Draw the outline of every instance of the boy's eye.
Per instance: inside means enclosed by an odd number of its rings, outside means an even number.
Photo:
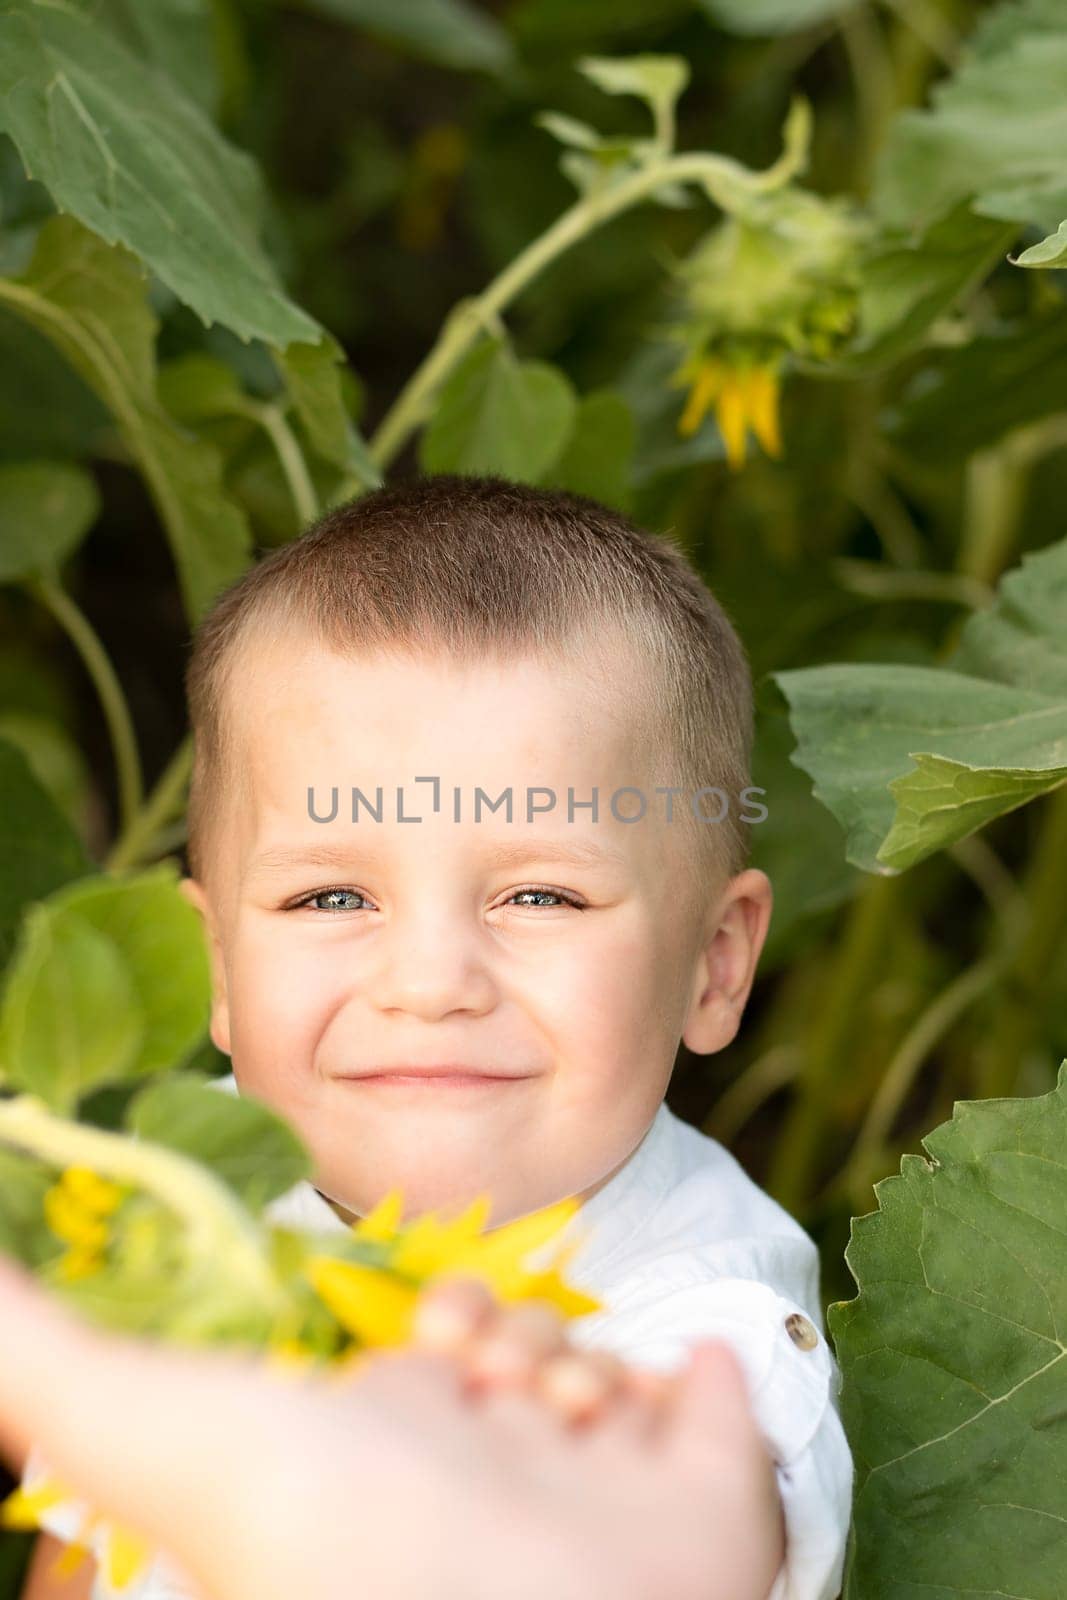
[[[346,896],[358,900],[365,899],[360,893],[347,888],[332,888],[316,892],[297,902],[294,909],[305,906],[310,906],[315,909],[332,910],[348,910],[356,908],[349,905],[337,904],[338,900]],[[316,906],[315,901],[330,899],[333,903],[323,907]]]
[[[344,897],[365,902],[365,898],[360,892],[343,887],[337,887],[311,893],[294,903],[292,909],[307,907],[318,910],[330,911],[359,909],[349,904],[343,904]],[[577,899],[562,892],[542,887],[533,887],[514,892],[504,904],[509,905],[529,896],[543,902],[547,900],[570,906],[579,911],[583,908]],[[327,905],[319,906],[318,901],[329,901]]]
[[[561,904],[567,904],[576,909],[582,908],[576,899],[561,892],[545,888],[534,887],[517,891],[504,903],[509,905],[527,896],[537,897],[541,899],[547,899],[554,900]]]

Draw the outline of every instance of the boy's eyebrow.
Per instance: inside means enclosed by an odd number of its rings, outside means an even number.
[[[610,845],[578,840],[571,842],[532,839],[500,842],[489,854],[492,865],[513,868],[537,860],[553,861],[580,866],[595,866],[607,864],[625,865],[629,857],[622,850]],[[362,851],[358,845],[332,845],[325,844],[276,848],[263,851],[251,861],[248,876],[261,876],[287,867],[318,866],[343,869],[353,864]]]

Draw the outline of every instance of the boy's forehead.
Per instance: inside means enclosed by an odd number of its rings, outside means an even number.
[[[610,660],[607,652],[463,660],[440,653],[342,656],[308,640],[293,639],[282,645],[268,641],[249,653],[231,682],[241,773],[240,855],[246,872],[263,849],[300,841],[331,842],[353,829],[312,823],[307,791],[314,789],[318,809],[329,808],[333,787],[339,789],[339,818],[347,824],[350,790],[357,786],[372,804],[381,787],[387,817],[394,815],[393,794],[403,784],[406,815],[431,798],[435,776],[441,811],[454,806],[455,787],[462,788],[464,814],[471,814],[477,787],[494,800],[510,786],[517,826],[504,829],[509,837],[532,834],[526,811],[528,785],[549,787],[557,799],[550,815],[532,820],[536,835],[570,843],[582,838],[618,848],[627,859],[645,853],[647,826],[628,825],[611,816],[610,797],[620,787],[639,788],[653,799],[657,781],[634,707],[640,697],[618,650]],[[479,842],[488,845],[501,834],[502,816],[485,809]],[[588,805],[594,785],[599,796],[596,826]],[[425,830],[404,827],[392,834],[406,838]],[[620,801],[624,814],[636,805],[632,795]],[[569,790],[577,804],[569,815]]]
[[[310,640],[294,637],[283,642],[263,641],[246,651],[230,683],[233,730],[250,774],[262,781],[279,759],[335,754],[345,759],[363,750],[387,758],[390,750],[403,757],[419,744],[424,755],[448,749],[458,758],[505,751],[524,760],[623,763],[636,771],[648,761],[642,694],[624,657],[606,650],[461,659],[443,652],[378,651],[371,655],[341,655]]]

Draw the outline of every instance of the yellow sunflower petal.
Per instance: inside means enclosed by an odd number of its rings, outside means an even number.
[[[91,1553],[87,1547],[77,1542],[68,1543],[48,1570],[48,1576],[62,1582],[80,1570]]]
[[[43,1200],[43,1209],[46,1223],[53,1234],[65,1242],[78,1246],[86,1250],[101,1250],[106,1243],[108,1235],[106,1224],[86,1211],[62,1184],[58,1184],[46,1191]]]
[[[722,362],[715,359],[706,359],[696,370],[693,385],[678,424],[678,432],[685,437],[693,434],[699,427],[709,407],[720,391],[724,382],[728,381],[728,373]]]
[[[72,1167],[64,1172],[61,1181],[63,1187],[71,1197],[87,1210],[99,1216],[108,1215],[116,1209],[122,1197],[122,1191],[118,1185],[101,1177],[91,1169]]]
[[[406,1343],[410,1336],[417,1291],[382,1270],[353,1263],[318,1257],[307,1263],[307,1275],[316,1291],[345,1328],[369,1345],[384,1346]]]
[[[149,1565],[151,1558],[151,1547],[141,1538],[119,1525],[108,1524],[102,1567],[105,1581],[112,1589],[120,1592],[134,1582]]]
[[[733,370],[724,384],[716,402],[716,418],[731,468],[736,470],[745,463],[745,439],[748,415],[747,384],[743,374]]]
[[[61,1281],[70,1282],[87,1277],[100,1270],[103,1265],[103,1257],[94,1250],[71,1246],[58,1261],[55,1267],[56,1275]]]
[[[402,1191],[397,1189],[384,1196],[373,1209],[354,1226],[352,1230],[358,1238],[374,1241],[386,1241],[392,1238],[399,1228],[403,1209]]]
[[[0,1503],[0,1525],[19,1531],[28,1531],[38,1528],[40,1517],[56,1506],[72,1499],[69,1489],[51,1480],[47,1480],[30,1489],[18,1487]]]
[[[773,457],[780,457],[782,453],[778,414],[779,396],[779,382],[777,369],[771,365],[752,370],[749,386],[748,413],[753,430],[766,453]]]

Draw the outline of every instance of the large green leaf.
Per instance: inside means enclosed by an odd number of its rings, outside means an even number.
[[[0,969],[6,964],[14,944],[16,931],[25,909],[32,902],[42,898],[69,881],[92,871],[83,845],[49,793],[41,785],[30,770],[23,752],[0,736],[0,792],[3,796],[3,826],[0,830]]]
[[[0,466],[0,582],[8,582],[39,573],[54,574],[60,563],[76,548],[99,514],[99,498],[92,475],[73,463],[38,461],[27,461]]]
[[[433,417],[420,439],[420,465],[429,472],[497,473],[518,481],[537,483],[561,454],[573,427],[578,402],[567,377],[549,363],[518,360],[504,339],[489,336],[474,345],[442,387]]]
[[[214,20],[211,0],[127,0],[72,0],[73,4],[93,18],[109,27],[133,53],[172,76],[190,98],[196,101],[209,116],[213,116],[217,108],[220,90],[213,35]]]
[[[1063,1269],[1067,1190],[1067,1061],[1054,1091],[1037,1098],[958,1103],[952,1119],[922,1140],[927,1156],[905,1155],[899,1173],[875,1186],[879,1211],[854,1221],[846,1258],[860,1291],[855,1299],[831,1306],[828,1319],[843,1377],[842,1415],[856,1467],[853,1537],[844,1591],[845,1600],[987,1600],[995,1596],[1059,1600],[1067,1567],[1067,1431],[1067,1277]]]
[[[1067,387],[1067,311],[1057,310],[1018,321],[993,324],[964,346],[927,352],[892,411],[882,417],[882,425],[890,437],[910,454],[937,463],[960,458],[991,445],[1010,430],[1060,410]]]
[[[103,452],[112,430],[108,414],[96,396],[41,332],[9,311],[0,298],[0,459],[76,457],[81,460]]]
[[[1067,542],[1031,554],[1002,581],[994,607],[972,617],[964,627],[957,650],[944,668],[879,665],[833,665],[773,674],[788,701],[798,744],[792,759],[814,778],[814,793],[833,812],[848,834],[847,859],[869,871],[902,870],[1067,779]]]
[[[179,868],[169,860],[133,877],[121,878],[99,875],[70,884],[52,896],[49,903],[57,912],[74,911],[114,944],[125,963],[142,1014],[143,1034],[137,1056],[128,1064],[123,1076],[143,1075],[180,1064],[199,1042],[208,1024],[211,997],[209,959],[199,915],[178,890]]]
[[[984,279],[1004,256],[1018,230],[972,213],[963,201],[945,216],[936,219],[915,237],[892,228],[884,231],[871,241],[864,254],[860,281],[856,337],[833,364],[841,372],[875,370],[896,362],[924,338],[931,324]]]
[[[109,246],[67,216],[55,216],[42,227],[29,269],[17,279],[0,279],[0,300],[48,337],[111,411],[124,441],[155,502],[169,539],[188,614],[196,621],[218,591],[239,576],[250,560],[250,534],[244,513],[222,488],[222,461],[216,449],[178,425],[160,403],[156,393],[155,356],[156,319],[148,304],[144,277],[127,251]]]
[[[582,397],[577,408],[573,430],[565,448],[544,480],[545,485],[588,496],[623,511],[628,508],[631,498],[629,476],[636,435],[636,421],[629,406],[622,396],[609,389],[601,389]]]
[[[954,75],[934,87],[930,109],[904,111],[896,117],[881,159],[871,203],[885,221],[917,233],[967,198],[980,215],[1055,231],[1067,212],[1067,174],[1063,153],[1067,139],[1067,99],[1062,91],[1067,74],[1067,10],[1050,11],[1046,0],[1002,6],[978,34]]]
[[[321,337],[321,327],[288,299],[260,242],[265,200],[258,170],[251,158],[225,141],[198,105],[187,98],[174,80],[127,49],[110,29],[94,23],[84,10],[62,0],[5,0],[0,12],[0,124],[15,141],[29,174],[44,183],[59,209],[76,217],[105,240],[126,245],[207,324],[220,321],[244,338],[261,337],[276,345]]]
[[[216,1176],[232,1187],[251,1210],[258,1213],[266,1204],[312,1174],[311,1160],[295,1133],[265,1105],[245,1096],[233,1096],[210,1085],[209,1079],[189,1072],[149,1085],[130,1103],[125,1126],[139,1137],[172,1148],[210,1167]]]
[[[37,1096],[58,1110],[70,1112],[84,1093],[95,1086],[121,1077],[134,1065],[143,1039],[142,1017],[128,967],[115,943],[75,912],[43,903],[28,908],[0,1004],[0,1073],[4,1082]]]
[[[306,8],[348,23],[440,64],[458,68],[476,68],[497,72],[511,64],[512,51],[508,36],[494,18],[467,0],[403,0],[402,5],[393,0],[302,0]]]

